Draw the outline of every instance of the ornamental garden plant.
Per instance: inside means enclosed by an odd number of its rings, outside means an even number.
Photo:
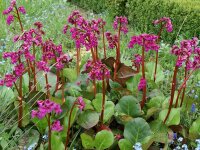
[[[10,72],[1,75],[0,84],[2,92],[6,89],[13,93],[14,97],[7,104],[1,114],[0,127],[0,148],[5,149],[69,150],[74,149],[81,150],[86,149],[107,150],[124,150],[171,149],[175,150],[181,149],[185,150],[190,149],[200,150],[200,111],[199,90],[194,87],[198,87],[200,80],[200,51],[199,40],[197,36],[181,40],[170,46],[169,56],[170,70],[166,70],[163,62],[164,58],[160,56],[160,51],[163,51],[162,39],[164,34],[173,32],[173,23],[169,17],[162,17],[152,21],[152,25],[157,29],[156,33],[129,34],[128,19],[124,16],[116,16],[112,24],[101,18],[88,19],[77,10],[73,11],[67,18],[62,30],[58,31],[65,37],[64,41],[57,37],[57,39],[47,38],[45,28],[49,24],[43,24],[39,19],[28,29],[24,24],[24,17],[28,11],[24,6],[19,6],[17,0],[11,0],[8,8],[3,11],[9,31],[13,34],[12,41],[14,48],[10,50],[5,50],[2,54],[2,58],[11,65]],[[122,59],[122,52],[124,43],[123,39],[129,37],[126,46],[129,51],[129,63],[124,63]],[[65,40],[74,43],[71,49],[74,53],[68,53],[67,48],[63,44]],[[109,55],[110,51],[115,52],[114,56]],[[106,26],[114,28],[109,31]],[[5,121],[8,119],[14,120],[14,122]]]

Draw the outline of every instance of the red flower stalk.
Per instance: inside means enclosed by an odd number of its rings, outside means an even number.
[[[141,63],[142,65],[142,77],[140,82],[138,86],[138,88],[140,91],[142,87],[143,91],[143,97],[141,103],[141,108],[143,108],[145,104],[146,100],[146,86],[145,69],[145,51],[148,52],[149,50],[153,50],[158,51],[159,47],[156,42],[158,38],[159,37],[154,35],[148,34],[142,34],[138,36],[133,36],[130,41],[128,46],[129,48],[133,48],[136,44],[142,46],[142,57],[138,57],[137,60],[139,62],[135,62],[137,65],[137,63]]]
[[[153,21],[153,24],[156,25],[161,24],[160,31],[159,29],[157,44],[160,44],[161,34],[164,28],[166,28],[167,32],[172,32],[173,28],[171,21],[171,19],[166,17],[164,17],[158,20]],[[156,51],[156,59],[155,63],[154,78],[154,83],[156,79],[157,68],[158,62],[158,51]]]

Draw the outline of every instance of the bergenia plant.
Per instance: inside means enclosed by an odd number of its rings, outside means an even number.
[[[200,49],[198,46],[198,37],[197,39],[196,37],[191,40],[185,40],[181,41],[180,46],[174,45],[171,50],[171,53],[177,56],[174,72],[173,78],[172,82],[171,95],[169,103],[169,108],[167,114],[164,121],[165,124],[170,114],[171,110],[173,106],[173,102],[176,88],[177,84],[176,80],[178,71],[181,67],[185,66],[184,69],[185,69],[184,73],[184,77],[183,82],[180,86],[178,90],[178,93],[175,104],[174,108],[178,107],[179,98],[181,93],[182,92],[182,98],[181,96],[180,106],[182,106],[184,98],[186,86],[188,84],[186,84],[189,79],[195,70],[199,68],[200,66]],[[183,90],[183,93],[182,91]]]
[[[37,101],[38,106],[38,110],[32,110],[31,114],[32,118],[38,117],[36,118],[41,119],[46,118],[48,123],[48,150],[51,150],[51,135],[52,131],[56,131],[59,132],[63,130],[63,127],[61,125],[59,120],[56,120],[52,121],[53,115],[56,114],[56,115],[61,113],[62,111],[60,105],[48,99],[46,100],[41,100]]]
[[[162,31],[163,33],[164,27],[167,31],[168,32],[172,32],[173,30],[173,26],[170,18],[166,17],[164,17],[158,20],[154,20],[153,23],[153,24],[157,26],[158,25],[160,25],[160,29],[157,35],[158,36],[157,43],[158,44],[160,44],[161,37]],[[158,63],[158,59],[159,55],[158,56],[158,51],[156,51],[156,58],[155,63],[154,78],[154,83],[156,80],[156,76]]]
[[[133,48],[135,45],[139,45],[142,46],[142,59],[138,54],[136,61],[137,59],[137,63],[141,63],[142,67],[142,78],[141,78],[139,83],[138,86],[138,90],[143,90],[143,97],[141,103],[141,108],[143,108],[145,104],[146,100],[146,93],[147,83],[145,75],[145,52],[148,52],[150,50],[158,51],[159,50],[159,46],[156,41],[157,41],[158,37],[159,36],[148,34],[142,34],[138,36],[133,36],[130,41],[128,46],[129,48]]]

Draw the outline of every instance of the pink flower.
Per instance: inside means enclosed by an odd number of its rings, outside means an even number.
[[[10,25],[14,20],[14,16],[10,14],[10,15],[7,16],[7,20],[6,21],[7,25]]]
[[[11,6],[10,6],[5,10],[3,11],[3,15],[7,15],[13,11],[13,7]]]
[[[81,18],[80,12],[76,10],[74,11],[73,11],[71,15],[68,17],[68,21],[69,23],[74,25],[75,24],[76,24],[78,19],[79,19],[80,16]]]
[[[16,4],[16,0],[11,0],[10,5],[10,6],[14,7]]]
[[[138,36],[133,36],[130,41],[128,45],[129,48],[133,48],[136,44],[144,47],[146,52],[150,51],[148,50],[153,50],[158,51],[160,47],[156,42],[158,38],[158,36],[151,34],[142,34]]]
[[[118,39],[117,35],[113,35],[109,32],[106,32],[105,35],[107,40],[109,44],[109,48],[112,49],[116,47],[117,45]]]
[[[64,34],[66,34],[68,29],[68,25],[64,25],[62,32]]]
[[[31,118],[34,118],[38,116],[38,111],[34,110],[32,110],[31,113]]]
[[[62,110],[59,104],[55,104],[54,109],[54,110],[56,114],[60,114],[62,111]]]
[[[138,54],[133,55],[135,56],[134,62],[137,64],[141,64],[142,60],[142,56]]]
[[[126,17],[120,16],[119,18],[117,15],[113,24],[113,27],[116,31],[118,28],[119,27],[120,27],[120,31],[124,32],[124,34],[127,34],[128,30],[127,25],[128,25],[128,21]]]
[[[157,24],[163,23],[165,28],[166,28],[167,32],[172,32],[173,31],[173,27],[172,24],[171,19],[167,17],[164,17],[158,20],[153,21],[154,26],[155,25],[159,25]]]
[[[86,69],[89,69],[90,70],[89,74],[89,78],[92,80],[97,79],[97,80],[101,80],[103,79],[103,75],[105,79],[110,77],[110,72],[107,68],[106,65],[102,64],[102,62],[100,61],[98,61],[94,64],[90,62],[92,61],[88,61],[88,63],[86,65]]]
[[[6,74],[4,78],[4,84],[8,87],[12,87],[14,82],[15,82],[17,78],[12,74]]]
[[[139,83],[138,85],[138,89],[139,91],[142,90],[145,86],[146,88],[146,79],[142,78],[141,78]]]
[[[60,124],[60,122],[61,121],[57,120],[53,122],[51,128],[52,131],[58,131],[59,132],[63,130],[63,128]]]
[[[18,77],[23,75],[23,73],[25,70],[23,63],[19,63],[21,64],[17,64],[14,68],[15,75],[18,76]]]
[[[23,6],[19,6],[21,7],[18,7],[19,12],[23,13],[21,14],[26,14],[26,11],[24,7]]]
[[[44,61],[40,61],[36,63],[38,69],[41,71],[49,72],[50,71],[49,67],[48,67],[46,62]]]
[[[19,39],[19,35],[15,35],[13,39],[13,42],[17,42]]]
[[[85,107],[85,102],[84,102],[82,97],[81,96],[77,98],[77,104],[80,110],[82,111]]]
[[[43,24],[40,22],[35,22],[34,25],[39,29],[43,27]]]
[[[38,100],[37,102],[38,106],[38,110],[32,110],[32,115],[31,113],[32,118],[36,117],[40,119],[44,118],[46,115],[54,112],[56,114],[60,114],[62,111],[59,104],[54,103],[56,102],[51,101],[48,99],[46,100]]]

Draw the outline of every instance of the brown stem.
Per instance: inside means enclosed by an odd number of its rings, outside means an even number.
[[[94,78],[93,83],[93,85],[94,97],[96,97],[96,80]]]
[[[195,70],[195,67],[187,77],[185,77],[184,81],[180,87],[178,91],[178,94],[176,99],[175,108],[178,106],[178,100],[182,90],[183,88],[185,91],[186,85],[186,83],[192,74]],[[181,99],[180,108],[182,106],[183,100],[184,99]],[[187,75],[187,70],[186,73]]]
[[[30,68],[30,64],[28,59],[26,59],[27,67],[29,79],[29,93],[31,90],[31,73],[30,70],[31,72]]]
[[[76,54],[77,58],[76,67],[77,72],[77,76],[79,76],[80,72],[80,63],[79,65],[80,61],[80,49],[78,48],[76,49],[77,55]]]
[[[36,62],[34,59],[33,65],[33,69],[34,83],[34,91],[38,90],[37,89],[36,86],[37,82],[36,71]],[[36,53],[35,48],[35,44],[33,44],[33,55],[36,60]]]
[[[18,95],[20,95],[20,93],[19,89],[14,81],[14,85],[17,91]]]
[[[17,14],[17,18],[19,22],[22,33],[24,31],[23,28],[21,20],[19,13],[19,12],[16,6],[15,5],[15,9]]]
[[[93,62],[96,62],[95,55],[93,49],[91,47],[91,52],[93,60]]]
[[[48,115],[48,129],[49,127],[48,134],[48,150],[51,150],[51,120],[50,119],[51,115],[49,113]]]
[[[46,86],[47,92],[46,90],[47,98],[51,97],[50,96],[50,92],[49,87],[50,86],[48,82],[48,76],[46,72],[45,75]]]
[[[121,27],[121,23],[120,23],[118,31],[118,43],[116,49],[116,60],[114,68],[114,79],[115,81],[117,76],[117,72],[120,62],[120,35]]]
[[[101,115],[100,120],[102,126],[103,124],[104,115],[105,103],[105,80],[104,82],[105,78],[105,72],[103,69],[103,73],[102,84],[102,93],[103,93],[102,106]]]
[[[71,117],[73,110],[76,105],[76,103],[75,101],[70,111],[69,119],[68,120],[68,124],[67,135],[65,145],[65,150],[67,150],[67,146],[69,142],[70,129],[71,121]]]
[[[170,102],[168,111],[166,116],[164,120],[164,124],[165,124],[170,114],[172,108],[174,96],[175,91],[176,87],[176,78],[178,70],[178,68],[179,67],[175,66],[173,78],[171,92]]]
[[[104,25],[102,28],[103,38],[103,42],[104,54],[104,59],[106,59],[106,49],[105,40],[104,29]]]
[[[65,97],[64,93],[65,81],[63,75],[62,77],[62,103],[65,103],[65,98],[64,95]],[[63,74],[63,72],[61,73]]]
[[[144,52],[145,54],[145,49],[143,45],[142,50],[142,78],[145,79],[145,55]],[[142,100],[140,106],[141,104],[141,110],[144,106],[146,101],[146,84],[145,87],[143,89],[143,95]]]
[[[158,62],[158,51],[156,51],[156,60],[155,64],[154,77],[154,83],[156,79],[157,68]],[[157,44],[160,44],[161,34],[163,30],[165,24],[162,24],[158,34],[158,37]]]

